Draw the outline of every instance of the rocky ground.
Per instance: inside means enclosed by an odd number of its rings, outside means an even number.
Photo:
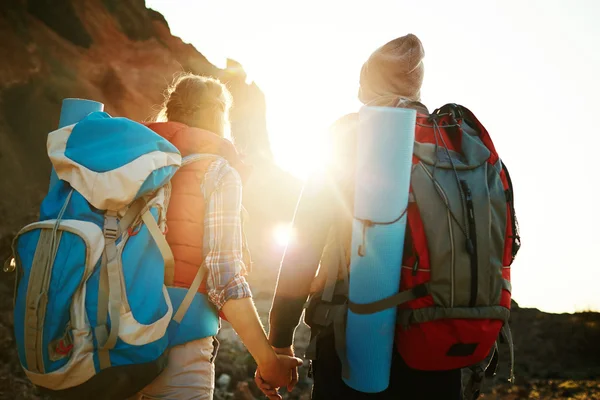
[[[543,313],[537,310],[517,308],[513,314],[513,324],[517,350],[517,381],[514,386],[504,382],[507,365],[501,365],[498,377],[486,386],[486,392],[481,398],[486,400],[495,399],[600,399],[600,315],[596,313],[586,313],[571,315],[555,315]],[[223,322],[223,327],[219,334],[220,348],[216,364],[217,387],[214,400],[248,400],[264,398],[254,384],[252,379],[256,365],[243,347],[229,324]],[[0,399],[43,399],[30,384],[23,374],[15,351],[12,330],[12,296],[11,277],[3,274],[0,286]],[[307,376],[307,364],[300,370],[300,381],[293,393],[281,392],[284,398],[290,400],[309,400],[311,381]],[[265,327],[267,323],[267,315],[271,302],[272,289],[268,291],[255,290],[255,300]],[[297,333],[295,347],[301,355],[308,344],[309,333],[306,326],[301,325]]]
[[[570,316],[562,316],[543,313],[537,310],[521,309],[517,306],[513,319],[517,356],[516,370],[517,374],[516,384],[509,384],[506,380],[508,354],[503,354],[497,377],[485,385],[485,394],[479,398],[486,400],[499,399],[513,400],[520,399],[600,399],[600,314],[588,313]],[[215,399],[250,400],[264,398],[254,384],[252,379],[255,369],[255,363],[243,348],[234,331],[226,322],[219,335],[221,347],[216,365],[217,382],[228,383],[216,391]],[[306,363],[300,370],[300,382],[291,394],[282,389],[281,393],[285,400],[306,400],[310,398],[311,379],[307,377],[308,368]],[[267,327],[267,315],[271,302],[271,295],[267,292],[259,292],[255,302],[261,314],[263,322]],[[298,354],[302,354],[308,344],[310,330],[302,323],[296,334],[295,348]],[[565,345],[563,341],[549,341],[547,337],[560,336],[562,331],[567,338],[578,344],[574,346]],[[577,357],[579,353],[575,348],[580,346],[587,348],[586,352],[590,355],[589,359],[578,361],[568,355]],[[543,345],[526,350],[533,342],[543,343]],[[561,319],[573,322],[570,327],[562,323]],[[544,356],[536,356],[535,352],[545,352]]]

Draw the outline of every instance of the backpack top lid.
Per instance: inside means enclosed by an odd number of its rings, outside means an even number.
[[[101,210],[120,210],[138,198],[159,188],[169,181],[181,165],[181,155],[175,146],[143,125],[126,118],[114,118],[104,112],[93,112],[77,124],[64,127],[50,133],[47,140],[47,150],[52,164],[59,178],[67,182],[87,200],[94,207]]]

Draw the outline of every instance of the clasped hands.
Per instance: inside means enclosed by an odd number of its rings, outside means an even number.
[[[298,381],[298,367],[302,365],[302,360],[294,356],[293,348],[290,346],[285,348],[274,348],[277,357],[271,361],[258,366],[255,375],[255,383],[264,394],[271,400],[281,400],[282,398],[278,391],[282,387],[286,387],[290,393]]]

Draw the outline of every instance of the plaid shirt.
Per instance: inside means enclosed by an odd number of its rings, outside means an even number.
[[[204,254],[206,254],[207,280],[208,298],[220,310],[228,300],[252,297],[250,287],[244,276],[248,272],[243,260],[243,247],[245,243],[242,231],[242,183],[238,172],[224,159],[220,158],[210,164],[202,185],[202,190],[205,198],[208,199],[205,213],[204,228]]]

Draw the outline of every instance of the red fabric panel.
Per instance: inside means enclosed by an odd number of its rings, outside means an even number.
[[[412,325],[408,330],[397,330],[396,342],[397,348],[405,361],[411,368],[421,370],[447,370],[461,368],[480,362],[488,355],[499,334],[502,324],[501,320],[483,320],[454,319],[450,320],[440,320],[419,324]],[[471,356],[447,356],[448,350],[457,343],[469,344],[477,343],[476,350]]]

